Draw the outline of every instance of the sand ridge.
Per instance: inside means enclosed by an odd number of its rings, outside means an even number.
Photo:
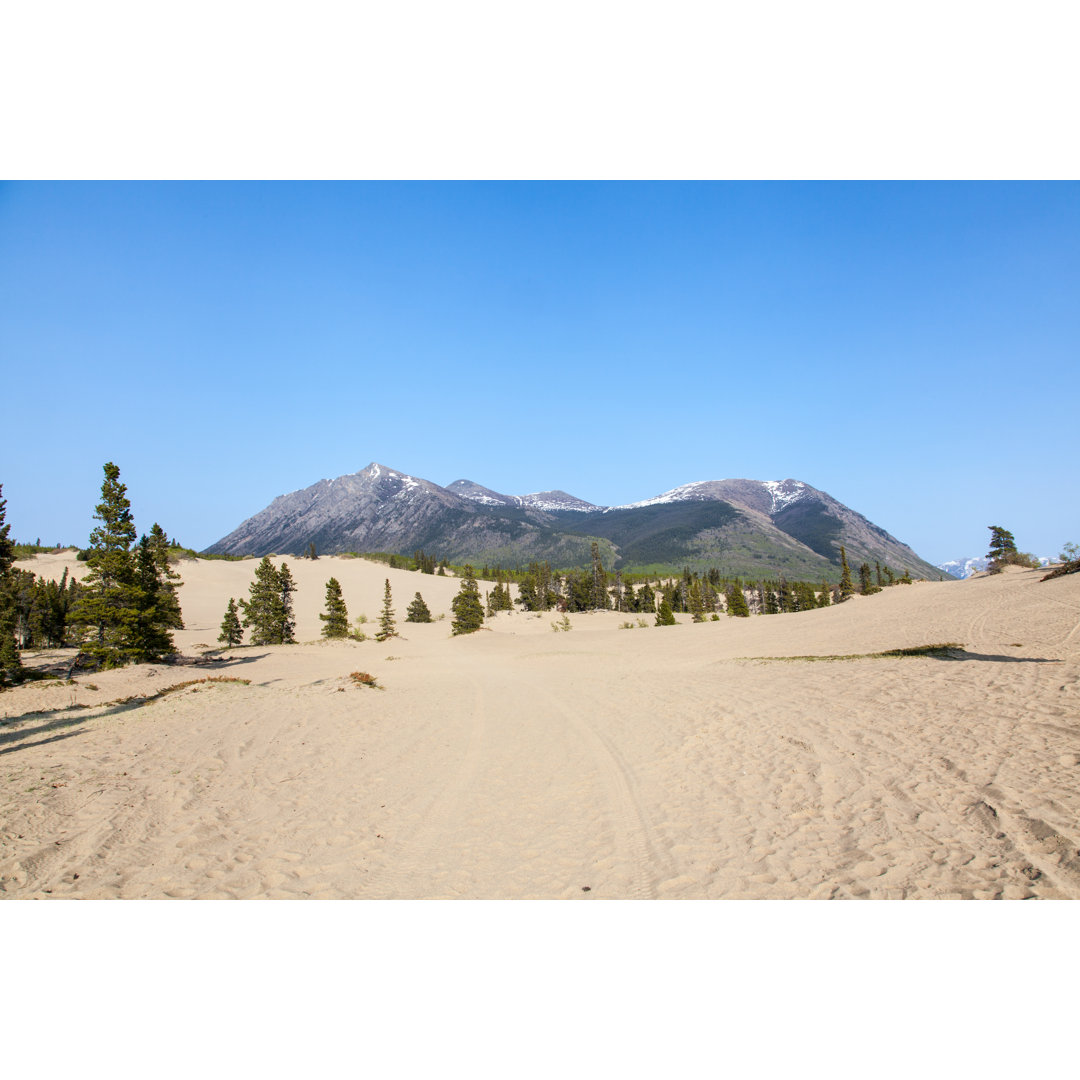
[[[1080,576],[1040,582],[1041,572],[1012,570],[995,577],[897,587],[832,608],[790,615],[623,630],[618,612],[572,615],[570,633],[552,633],[553,615],[501,614],[476,635],[453,638],[447,615],[460,582],[353,559],[287,560],[297,580],[297,646],[236,648],[201,666],[143,665],[17,688],[0,695],[0,893],[4,897],[556,898],[1080,898]],[[214,645],[228,596],[245,597],[256,563],[183,561],[181,649],[192,658]],[[383,643],[318,641],[326,581],[339,579],[351,614],[376,618],[389,577],[402,636]],[[947,641],[963,644],[961,657],[794,661],[783,657],[860,654]],[[401,622],[416,590],[443,621],[420,626]],[[58,577],[69,555],[38,556],[26,568]],[[384,689],[360,688],[349,676],[370,671]]]

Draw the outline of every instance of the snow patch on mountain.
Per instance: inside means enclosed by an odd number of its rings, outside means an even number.
[[[653,498],[627,504],[605,508],[605,512],[611,510],[631,509],[682,501],[708,501],[708,495],[701,492],[700,489],[711,481],[702,481],[689,483],[663,493]]]
[[[783,481],[763,481],[762,485],[769,492],[772,503],[770,513],[775,514],[789,506],[802,500],[807,496],[806,485],[799,481],[791,480]]]

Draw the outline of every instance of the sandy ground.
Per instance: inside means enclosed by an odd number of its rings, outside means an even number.
[[[0,694],[0,896],[29,898],[1078,898],[1080,893],[1080,574],[1043,583],[1041,570],[896,588],[829,609],[792,615],[622,630],[616,612],[571,616],[572,632],[552,632],[553,615],[502,614],[474,636],[450,637],[449,609],[458,582],[349,559],[293,560],[300,646],[238,648],[203,666],[146,665],[24,686]],[[246,596],[256,563],[182,562],[185,628],[176,640],[190,658],[213,646],[228,597]],[[385,643],[318,641],[326,581],[340,580],[350,612],[376,619],[389,576],[402,635]],[[962,659],[793,660],[768,658],[863,653],[939,642],[962,643]],[[441,623],[404,625],[405,608],[418,588]],[[20,565],[56,577],[68,556],[48,555]],[[382,689],[359,688],[349,676],[357,671],[373,673]],[[158,697],[170,685],[211,678],[248,681],[198,682]]]

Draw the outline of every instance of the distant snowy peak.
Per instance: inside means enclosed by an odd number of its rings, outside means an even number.
[[[706,501],[713,497],[707,492],[708,485],[716,482],[706,481],[688,483],[663,493],[653,498],[606,508],[608,510],[617,510],[632,509],[683,501]]]
[[[447,486],[447,490],[457,495],[486,506],[496,506],[515,507],[551,512],[563,511],[594,512],[603,509],[560,490],[552,490],[520,495],[505,495],[471,481],[463,479],[454,482]]]
[[[551,490],[513,497],[519,505],[548,512],[565,511],[573,511],[585,513],[599,512],[603,509],[560,490]]]
[[[687,501],[734,501],[744,505],[750,505],[767,513],[774,514],[796,503],[813,497],[813,490],[799,480],[786,479],[781,481],[729,480],[694,482],[676,487],[653,498],[609,508],[613,510],[631,509]]]
[[[777,513],[791,505],[811,497],[811,493],[807,485],[800,481],[791,479],[786,479],[782,481],[762,481],[762,485],[767,491],[771,499],[771,508],[770,513]]]
[[[941,570],[955,578],[966,579],[986,570],[989,565],[989,560],[985,557],[975,557],[963,559],[953,560],[940,564],[936,564],[937,568]],[[1039,564],[1044,567],[1051,565],[1055,561],[1047,557],[1037,557]]]
[[[939,569],[955,578],[962,579],[968,578],[979,572],[985,571],[989,561],[983,557],[953,560],[940,564],[936,564]]]

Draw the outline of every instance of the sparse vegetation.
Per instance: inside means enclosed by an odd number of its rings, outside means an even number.
[[[1006,566],[1013,565],[1025,568],[1040,568],[1039,560],[1029,553],[1018,552],[1012,533],[1000,526],[987,526],[992,535],[987,558],[989,562],[987,569],[990,574],[1000,573]]]
[[[941,659],[962,659],[964,652],[963,644],[950,642],[894,649],[871,653],[861,654],[800,655],[768,657],[742,657],[737,659],[750,659],[768,661],[801,662],[836,661],[847,661],[865,659],[884,659],[918,657],[929,657]]]
[[[1048,580],[1070,574],[1080,572],[1080,546],[1067,541],[1058,557],[1060,564],[1043,577],[1042,581]]]
[[[361,688],[365,687],[375,689],[383,689],[377,682],[376,677],[369,673],[365,672],[355,671],[350,674],[350,678],[356,686]]]

